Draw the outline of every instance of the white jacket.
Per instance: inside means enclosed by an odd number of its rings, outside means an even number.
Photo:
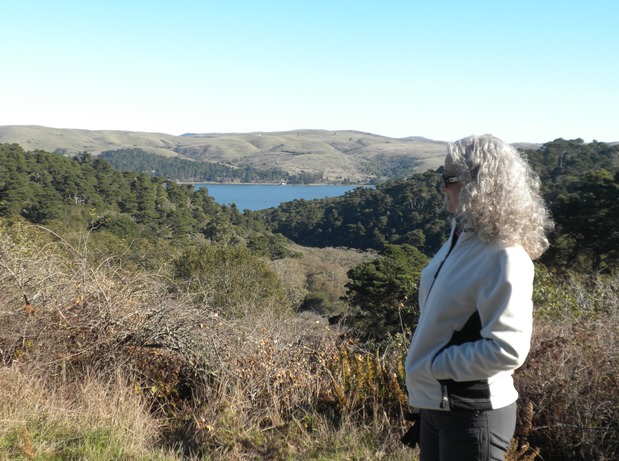
[[[451,250],[452,237],[447,241],[426,268],[422,271],[419,290],[420,318],[411,343],[405,366],[410,406],[423,409],[464,410],[486,410],[504,407],[516,401],[518,394],[513,385],[512,372],[522,365],[529,351],[532,328],[532,289],[534,273],[533,263],[523,248],[484,243],[472,232],[463,231]],[[454,219],[451,236],[456,228]]]

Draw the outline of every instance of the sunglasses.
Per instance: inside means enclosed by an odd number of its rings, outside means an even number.
[[[458,176],[456,175],[446,175],[443,171],[440,175],[442,179],[445,188],[449,187],[449,185],[459,182]]]

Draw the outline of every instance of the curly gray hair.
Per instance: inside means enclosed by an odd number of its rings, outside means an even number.
[[[468,227],[472,227],[483,241],[500,241],[508,245],[520,244],[533,260],[537,258],[550,246],[545,233],[554,227],[548,210],[539,192],[540,182],[538,175],[533,172],[528,163],[514,147],[491,135],[467,137],[449,145],[445,164],[463,183],[456,212],[457,219]]]

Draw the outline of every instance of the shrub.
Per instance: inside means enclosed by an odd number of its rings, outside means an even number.
[[[290,304],[276,274],[271,268],[266,260],[255,256],[246,248],[241,246],[227,247],[219,247],[208,245],[188,248],[174,263],[174,275],[182,281],[184,289],[197,294],[196,302],[202,303],[210,309],[223,315],[227,318],[240,318],[248,315],[250,310],[260,310],[264,311],[290,308]]]
[[[563,311],[556,310],[552,317],[545,315],[536,319],[531,351],[526,363],[515,375],[523,407],[530,405],[532,410],[530,428],[519,434],[521,441],[525,440],[539,449],[544,460],[572,459],[577,460],[613,460],[619,458],[619,379],[617,375],[619,368],[619,351],[617,295],[610,287],[617,286],[615,278],[593,286],[589,282],[585,286],[573,281],[571,285],[562,285],[568,296],[579,301],[580,311],[574,312],[573,305],[566,306]],[[602,298],[604,309],[599,305]]]
[[[417,323],[419,312],[417,287],[421,271],[427,263],[427,257],[414,247],[407,245],[386,245],[378,258],[360,264],[349,271],[350,282],[346,284],[348,300],[353,307],[347,322],[357,334],[365,338],[381,340],[398,333],[409,334]]]
[[[189,455],[201,456],[208,453],[213,459],[238,459],[250,456],[278,459],[311,451],[338,450],[337,446],[326,447],[311,434],[339,432],[342,427],[373,427],[376,447],[397,440],[401,425],[393,427],[392,420],[401,421],[402,372],[383,356],[361,351],[339,337],[324,320],[296,319],[284,303],[277,304],[281,292],[267,264],[256,267],[243,267],[257,260],[241,250],[208,249],[210,259],[190,258],[187,268],[206,270],[197,277],[206,287],[231,288],[216,310],[180,285],[175,286],[167,276],[125,269],[121,256],[94,261],[88,256],[87,239],[74,239],[85,246],[75,245],[20,222],[0,230],[2,278],[0,347],[3,363],[36,381],[71,392],[88,378],[101,382],[120,371],[130,384],[125,389],[147,402],[152,415],[160,419],[161,440]],[[87,439],[71,435],[78,445],[70,448],[75,458],[94,456]],[[95,445],[104,445],[113,434],[105,424],[87,433]],[[356,435],[349,431],[345,444],[353,445],[368,436],[360,429]],[[26,438],[13,430],[11,446],[24,442]],[[31,442],[38,447],[39,437],[29,425]],[[236,282],[245,284],[247,292],[235,293]],[[243,311],[224,310],[238,302]],[[217,274],[212,266],[214,260],[222,263]],[[288,445],[291,436],[299,446]],[[108,460],[118,455],[109,451]],[[188,283],[198,283],[190,276]]]
[[[158,441],[190,458],[227,459],[409,459],[413,453],[400,446],[406,400],[403,361],[408,345],[407,334],[388,335],[378,346],[355,341],[319,316],[294,315],[270,264],[240,248],[207,247],[190,250],[174,266],[178,279],[171,278],[169,272],[139,270],[149,251],[156,250],[161,261],[162,248],[143,247],[124,254],[122,241],[99,233],[68,240],[17,219],[0,221],[0,384],[9,390],[0,399],[0,418],[17,422],[0,431],[0,457],[20,459],[54,459],[52,455],[99,460],[133,456],[137,459],[168,459],[154,446]],[[547,271],[537,282],[535,335],[529,360],[515,376],[522,399],[520,431],[507,460],[532,460],[538,453],[546,459],[615,459],[617,454],[618,412],[617,280],[565,279]],[[295,276],[296,283],[304,283],[313,269],[324,269],[312,264]],[[135,440],[122,431],[137,431],[124,417],[146,426]],[[280,260],[278,274],[300,267]],[[113,254],[104,254],[104,243],[113,243]],[[113,408],[97,408],[105,400],[112,402]],[[48,404],[58,416],[57,420],[45,409]]]

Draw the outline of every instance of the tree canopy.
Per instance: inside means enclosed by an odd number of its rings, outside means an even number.
[[[8,217],[21,216],[36,224],[50,224],[57,223],[74,228],[87,228],[96,232],[109,232],[121,238],[136,238],[161,239],[180,244],[201,240],[219,244],[244,244],[256,253],[274,257],[281,257],[289,253],[286,240],[269,232],[256,216],[240,214],[237,208],[220,205],[203,189],[196,190],[193,185],[183,184],[161,177],[131,171],[119,172],[104,160],[86,153],[70,158],[42,151],[26,152],[18,144],[0,144],[0,216]]]
[[[419,313],[417,284],[421,271],[427,264],[428,258],[411,245],[386,245],[377,259],[360,264],[348,272],[350,281],[347,285],[347,300],[353,308],[346,322],[359,334],[374,339],[383,339],[387,336],[399,333],[410,333],[417,323]]]
[[[306,184],[323,182],[322,173],[315,173],[301,172],[292,174],[278,168],[264,169],[258,169],[247,166],[237,167],[217,162],[196,161],[174,157],[167,157],[150,153],[138,148],[128,148],[101,152],[100,157],[108,162],[117,169],[123,171],[135,171],[185,182],[229,182],[233,181],[245,183],[258,182],[272,182],[276,183],[283,182],[294,184]]]
[[[447,236],[448,216],[444,211],[443,198],[437,186],[437,172],[427,171],[404,179],[385,182],[374,189],[358,188],[341,197],[310,201],[298,200],[282,204],[276,209],[260,212],[269,228],[301,244],[309,246],[341,246],[354,248],[382,250],[388,244],[411,244],[430,257],[434,254]],[[585,144],[581,139],[569,140],[557,139],[535,150],[523,151],[534,169],[540,175],[542,192],[556,223],[556,229],[550,236],[552,246],[543,259],[545,263],[559,268],[575,264],[582,270],[606,271],[615,269],[619,261],[617,253],[617,204],[619,200],[617,181],[619,169],[619,146],[596,142]]]
[[[296,200],[282,204],[275,209],[260,212],[268,226],[275,232],[281,233],[292,240],[302,245],[323,247],[338,246],[362,249],[381,249],[387,244],[408,244],[413,245],[428,253],[435,251],[443,240],[446,234],[447,215],[442,212],[444,200],[437,187],[437,174],[430,170],[407,179],[396,180],[377,185],[375,189],[367,188],[357,188],[340,197],[308,201]]]

